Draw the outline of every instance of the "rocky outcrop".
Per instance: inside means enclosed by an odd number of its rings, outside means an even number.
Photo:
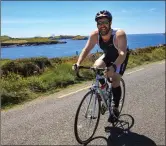
[[[80,35],[77,36],[71,39],[74,40],[87,40],[89,38],[85,36],[78,36]]]

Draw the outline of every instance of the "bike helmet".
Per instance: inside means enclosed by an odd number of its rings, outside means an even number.
[[[105,17],[109,19],[109,21],[112,21],[112,16],[110,12],[106,10],[104,10],[99,12],[98,12],[95,17],[95,21],[96,21],[100,18]]]

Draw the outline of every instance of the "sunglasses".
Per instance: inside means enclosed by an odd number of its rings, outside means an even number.
[[[96,25],[104,25],[102,24],[107,25],[109,24],[109,21],[100,21],[96,23],[98,24]]]

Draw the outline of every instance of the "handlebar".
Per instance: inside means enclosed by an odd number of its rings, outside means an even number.
[[[76,74],[78,78],[82,78],[82,76],[80,76],[79,71],[81,69],[88,69],[93,71],[97,74],[102,74],[100,72],[107,70],[107,68],[100,68],[87,66],[79,66],[77,70],[76,69]]]
[[[103,71],[107,70],[108,72],[108,68],[107,67],[105,68],[101,68],[86,66],[79,66],[77,71],[76,69],[76,74],[78,78],[82,78],[84,77],[80,76],[79,71],[81,69],[87,69],[92,70],[97,74],[103,75]],[[110,83],[112,83],[112,80],[111,79],[107,77],[107,81]],[[101,74],[101,72],[102,72],[102,73]]]

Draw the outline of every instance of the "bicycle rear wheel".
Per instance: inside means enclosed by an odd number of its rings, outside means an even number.
[[[98,125],[100,117],[100,103],[99,98],[97,98],[96,94],[91,90],[84,96],[81,102],[78,107],[75,118],[74,129],[75,136],[78,143],[83,144],[87,143],[93,136],[94,135]]]
[[[120,84],[121,90],[122,91],[121,98],[119,104],[119,105],[118,109],[119,107],[119,112],[120,114],[124,105],[125,97],[125,83],[123,79],[121,78]]]

